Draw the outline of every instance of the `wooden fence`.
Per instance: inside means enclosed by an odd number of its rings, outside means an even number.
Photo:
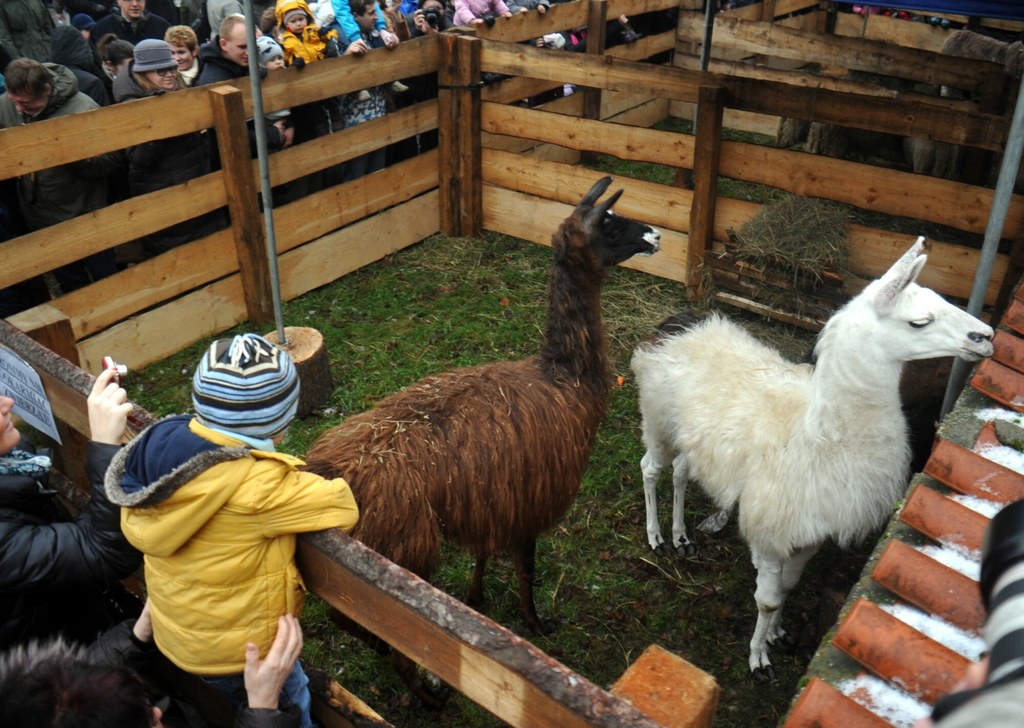
[[[288,183],[371,150],[437,129],[441,146],[354,182],[331,187],[276,208],[274,217],[283,295],[288,300],[435,233],[468,234],[491,229],[543,243],[593,176],[576,165],[587,152],[696,170],[694,189],[619,179],[628,190],[622,210],[666,229],[665,253],[635,267],[696,287],[705,254],[756,214],[759,205],[718,195],[716,181],[725,177],[976,233],[983,232],[993,196],[988,189],[748,143],[723,141],[719,126],[768,128],[785,116],[999,150],[1007,138],[1006,81],[994,64],[951,59],[874,40],[816,33],[801,26],[823,24],[817,4],[793,0],[749,6],[717,17],[710,73],[692,69],[705,18],[691,0],[586,0],[553,6],[546,15],[522,14],[470,35],[420,39],[362,57],[345,57],[268,76],[262,87],[266,111],[296,106],[416,73],[438,73],[439,96],[377,120],[270,155],[272,184]],[[131,367],[140,367],[242,321],[270,322],[272,306],[255,168],[240,132],[251,109],[248,84],[198,88],[3,131],[4,178],[19,176],[153,139],[206,129],[220,140],[221,170],[187,183],[126,201],[5,243],[0,287],[37,277],[53,268],[225,206],[232,226],[11,318],[14,324],[91,370],[112,350]],[[605,51],[602,32],[592,32],[587,54],[550,52],[525,42],[551,31],[588,26],[602,31],[608,18],[677,9],[678,26]],[[954,104],[918,95],[884,93],[870,84],[780,67],[798,60],[902,77],[917,83],[975,89],[982,100]],[[978,250],[937,240],[926,282],[951,297],[967,298]],[[880,272],[909,236],[856,225],[849,236],[854,273],[868,277]],[[668,116],[690,116],[698,103],[708,104],[707,124],[692,136],[649,128]],[[520,108],[515,102],[569,82],[583,91],[534,108]],[[998,257],[987,304],[996,304],[1009,261],[1006,253]],[[1017,241],[1021,228],[1021,203],[1014,197],[1003,237]],[[675,67],[638,62],[672,51]],[[480,71],[513,76],[480,88]],[[775,22],[744,20],[751,15],[779,18]]]
[[[693,171],[693,188],[619,177],[615,184],[627,189],[617,209],[663,229],[660,255],[628,263],[641,271],[698,287],[703,266],[713,260],[720,279],[738,278],[713,253],[762,206],[719,194],[719,181],[733,179],[977,234],[983,233],[993,198],[991,189],[722,137],[724,127],[768,130],[782,116],[944,141],[996,152],[1004,147],[1008,128],[1006,79],[991,64],[947,59],[919,47],[899,47],[863,34],[818,32],[828,19],[817,3],[793,0],[755,5],[717,19],[709,72],[694,70],[704,20],[700,2],[669,0],[581,0],[477,29],[403,43],[397,49],[332,60],[270,75],[262,85],[266,111],[291,107],[409,76],[409,69],[438,75],[438,98],[270,155],[271,182],[281,185],[375,149],[437,129],[440,147],[350,183],[330,187],[274,209],[282,295],[288,300],[434,234],[471,235],[488,229],[544,244],[598,174],[578,164],[595,153]],[[84,397],[90,377],[66,360],[93,372],[110,351],[134,369],[243,321],[270,322],[271,304],[255,163],[239,140],[252,107],[247,84],[194,89],[0,132],[1,178],[15,177],[143,142],[206,129],[220,140],[221,170],[176,187],[134,198],[3,244],[0,288],[38,276],[62,265],[222,207],[229,209],[232,226],[1,322],[0,337],[39,370],[66,440],[61,463],[80,482],[72,454],[86,431]],[[512,725],[650,725],[646,718],[518,638],[341,535],[321,534],[302,539],[301,559],[312,590]],[[952,104],[920,94],[893,94],[857,81],[802,70],[815,59],[833,66],[907,78],[920,85],[949,84],[974,89],[982,101]],[[966,300],[980,252],[974,247],[938,239],[922,280],[945,295]],[[855,224],[850,231],[852,268],[865,279],[880,274],[915,235]],[[605,19],[678,9],[678,24],[628,45],[604,49]],[[995,313],[1020,244],[1024,207],[1013,197],[985,304]],[[595,30],[588,53],[552,52],[522,41],[585,25]],[[516,103],[568,82],[580,92],[536,107]],[[698,108],[693,135],[651,127],[670,116],[690,116]],[[481,84],[484,72],[509,76],[497,83]],[[757,301],[739,295],[735,302],[757,308]],[[671,56],[672,64],[641,62]]]

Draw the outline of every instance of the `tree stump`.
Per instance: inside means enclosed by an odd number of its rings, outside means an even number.
[[[333,387],[328,356],[322,334],[313,328],[305,327],[285,327],[284,331],[287,343],[279,344],[276,330],[265,335],[266,340],[277,345],[291,356],[295,364],[300,384],[300,391],[297,409],[297,416],[305,416],[322,406],[328,400]]]

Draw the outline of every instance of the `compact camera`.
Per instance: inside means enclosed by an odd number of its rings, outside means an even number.
[[[126,375],[128,370],[127,366],[116,362],[111,356],[104,356],[102,360],[102,365],[104,369],[108,369],[115,372],[114,381],[120,383],[122,377]]]
[[[932,717],[936,722],[973,698],[990,689],[1024,677],[1024,625],[1021,618],[1024,613],[1024,499],[1006,506],[993,517],[985,533],[982,549],[980,588],[984,605],[988,615],[984,629],[984,639],[989,651],[989,670],[985,685],[977,689],[952,694],[943,698],[936,704]]]
[[[422,11],[423,16],[429,26],[435,29],[439,29],[441,14],[437,8],[429,8]]]
[[[482,15],[482,18],[488,28],[493,27],[498,17],[496,13],[492,12],[487,12]]]

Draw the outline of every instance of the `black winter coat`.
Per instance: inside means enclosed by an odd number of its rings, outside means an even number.
[[[132,147],[127,150],[129,191],[133,197],[164,189],[204,175],[211,171],[210,146],[200,131],[166,139],[159,139]],[[182,222],[143,238],[144,248],[149,255],[156,255],[225,227],[228,221],[222,211],[214,211],[195,219]],[[133,61],[127,72],[118,75],[113,86],[115,101],[119,103],[162,94],[162,91],[146,91],[139,84],[132,70]]]
[[[106,85],[101,79],[103,72],[100,61],[94,47],[89,44],[77,29],[69,25],[58,25],[51,36],[50,62],[62,65],[71,70],[78,81],[78,90],[92,98],[100,107],[110,105],[111,98]]]
[[[25,476],[11,475],[0,476],[0,648],[60,633],[74,640],[92,641],[100,631],[109,627],[110,607],[108,591],[110,583],[132,574],[141,565],[141,556],[125,539],[120,529],[120,509],[107,500],[103,486],[104,473],[118,446],[89,442],[87,466],[93,493],[89,506],[72,520],[47,485]]]
[[[137,22],[132,22],[118,13],[112,13],[98,20],[90,33],[90,39],[94,44],[106,35],[112,33],[118,37],[135,45],[145,39],[156,39],[163,40],[166,30],[171,26],[167,20],[149,12],[145,12]]]
[[[201,64],[201,71],[195,82],[195,86],[207,85],[227,81],[248,78],[248,66],[240,66],[222,55],[218,37],[214,36],[209,42],[201,46],[198,57]],[[276,151],[282,149],[283,139],[278,128],[271,123],[265,123],[267,146],[270,151]],[[255,157],[256,145],[254,123],[251,119],[248,123],[249,131],[250,149]],[[260,75],[261,81],[266,75],[266,70],[260,67]]]

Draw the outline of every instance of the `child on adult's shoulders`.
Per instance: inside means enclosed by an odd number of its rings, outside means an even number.
[[[321,60],[326,57],[335,57],[339,55],[337,30],[320,28],[306,0],[278,0],[276,7],[276,15],[278,30],[278,38],[284,52],[284,61],[286,65],[300,67]]]

